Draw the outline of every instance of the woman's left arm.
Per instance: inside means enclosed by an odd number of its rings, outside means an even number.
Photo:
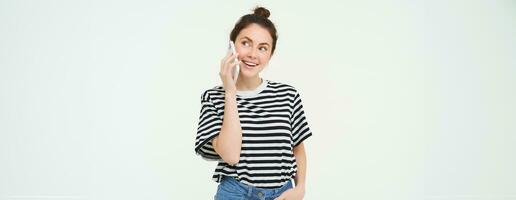
[[[277,198],[274,200],[302,200],[304,196],[305,192],[306,169],[307,164],[305,148],[303,143],[301,143],[295,147],[294,148],[294,155],[296,159],[297,168],[297,172],[295,178],[295,187],[286,191],[283,193]]]

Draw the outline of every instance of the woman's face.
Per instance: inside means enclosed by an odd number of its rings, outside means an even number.
[[[257,24],[252,23],[245,28],[241,30],[236,39],[235,44],[236,50],[239,54],[238,59],[243,62],[240,66],[240,74],[246,77],[254,77],[258,75],[265,67],[268,63],[271,57],[272,43],[272,38],[268,30],[264,28]]]

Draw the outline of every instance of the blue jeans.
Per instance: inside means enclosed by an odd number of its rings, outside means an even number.
[[[238,181],[234,177],[224,176],[218,186],[216,195],[215,196],[215,200],[272,200],[278,197],[285,191],[293,187],[292,180],[289,181],[280,188],[274,188],[270,189],[266,188],[259,188],[247,185]]]

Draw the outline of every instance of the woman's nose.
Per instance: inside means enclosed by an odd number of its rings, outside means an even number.
[[[257,52],[255,51],[258,51],[254,48],[253,48],[250,53],[249,56],[250,57],[254,59],[256,58],[256,54]]]

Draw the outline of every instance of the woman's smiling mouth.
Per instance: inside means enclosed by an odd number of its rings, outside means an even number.
[[[245,65],[245,66],[249,68],[253,68],[257,66],[258,64],[251,62],[246,61],[242,61]]]

